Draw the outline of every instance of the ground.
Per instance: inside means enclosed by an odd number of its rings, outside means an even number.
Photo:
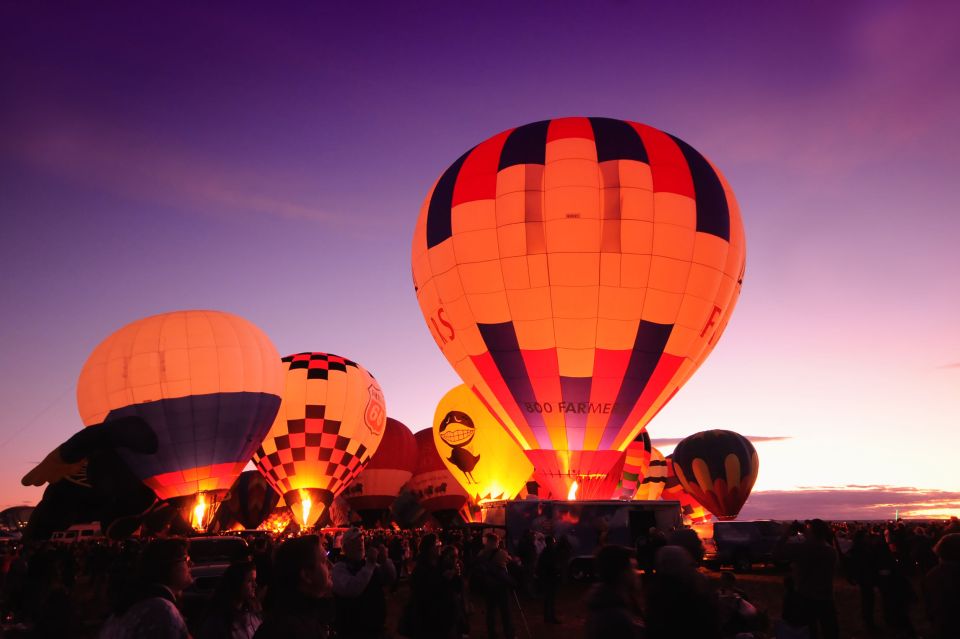
[[[513,617],[518,639],[562,639],[583,637],[586,615],[584,600],[589,584],[570,583],[564,585],[559,594],[557,608],[564,624],[557,626],[543,623],[541,601],[527,597],[518,597],[529,632],[528,636],[518,607],[513,607]],[[766,613],[771,623],[766,636],[773,637],[772,622],[779,619],[783,594],[783,573],[760,570],[750,573],[737,574],[737,585],[744,591],[759,610]],[[883,632],[878,595],[875,616],[882,629],[875,634],[869,634],[863,630],[860,618],[859,593],[857,587],[838,577],[835,583],[835,591],[840,627],[840,637],[844,639],[889,639],[895,635]],[[482,601],[478,598],[472,602],[471,637],[486,638],[485,620]],[[406,585],[402,584],[390,604],[388,628],[395,629],[401,611],[409,595]],[[928,636],[923,618],[922,605],[913,605],[912,616],[919,637]],[[707,571],[708,577],[715,582],[719,579],[719,572]],[[920,591],[915,583],[915,591]]]

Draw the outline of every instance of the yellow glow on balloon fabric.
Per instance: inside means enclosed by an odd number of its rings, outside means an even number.
[[[494,499],[512,499],[523,489],[533,472],[533,466],[519,446],[467,385],[460,385],[449,391],[440,401],[435,412],[433,423],[434,442],[446,467],[476,502]]]
[[[497,134],[465,153],[444,172],[425,199],[412,239],[412,268],[416,295],[429,330],[448,361],[509,429],[555,494],[564,494],[576,480],[584,498],[610,498],[620,471],[610,485],[590,479],[598,473],[609,475],[624,458],[619,455],[709,355],[724,330],[739,294],[745,265],[744,231],[737,203],[723,176],[703,155],[682,140],[642,124],[613,119],[577,117],[536,122]]]
[[[309,490],[310,504],[307,524],[329,508],[332,502],[363,469],[380,444],[386,421],[386,408],[380,386],[369,372],[352,360],[328,353],[307,352],[283,357],[286,375],[283,401],[272,427],[252,460],[271,484],[296,511],[295,503],[305,506],[300,489]],[[303,522],[303,512],[297,512],[297,519]]]
[[[645,468],[643,471],[643,476],[634,498],[638,500],[656,500],[660,498],[666,484],[668,471],[667,461],[660,451],[656,447],[651,447],[650,456]]]
[[[162,499],[189,496],[201,491],[228,491],[271,425],[278,409],[283,386],[283,370],[275,347],[262,331],[243,318],[219,311],[187,310],[152,316],[127,324],[99,344],[83,366],[77,385],[77,403],[82,422],[88,426],[122,417],[140,417],[157,435],[159,447],[155,454],[147,455],[119,451],[131,470]]]

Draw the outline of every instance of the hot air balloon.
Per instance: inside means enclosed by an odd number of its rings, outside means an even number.
[[[650,459],[645,469],[643,476],[636,493],[634,499],[639,500],[655,500],[659,499],[666,483],[667,473],[667,463],[664,457],[657,448],[651,447]]]
[[[387,418],[383,437],[377,450],[363,470],[346,490],[344,494],[353,510],[363,517],[366,523],[371,524],[388,517],[391,505],[414,472],[418,457],[417,445],[413,434],[404,424],[392,418]]]
[[[156,434],[146,422],[137,416],[115,418],[105,423],[89,426],[76,433],[49,453],[44,459],[21,479],[23,485],[39,486],[49,483],[25,533],[27,539],[47,539],[54,531],[66,529],[73,524],[98,521],[106,535],[114,539],[125,538],[139,527],[141,515],[155,504],[157,499],[153,491],[137,478],[117,453],[121,449],[145,455],[156,454],[159,445]]]
[[[386,409],[382,391],[373,376],[357,363],[341,356],[317,352],[306,352],[284,357],[285,387],[282,404],[272,427],[252,460],[290,507],[302,529],[310,528],[324,515],[333,501],[363,469],[380,444],[386,421]]]
[[[242,473],[234,483],[226,500],[222,501],[218,517],[221,523],[220,530],[227,530],[236,525],[244,529],[255,529],[273,512],[279,501],[279,495],[261,473],[256,470],[249,470]]]
[[[673,468],[684,489],[708,510],[722,520],[735,519],[749,495],[756,480],[759,468],[759,461],[757,453],[751,442],[740,434],[726,430],[710,430],[693,434],[679,442],[673,453]]]
[[[660,498],[664,500],[673,500],[679,502],[684,523],[688,525],[704,523],[714,519],[709,511],[684,489],[675,471],[671,454],[665,458],[667,471],[667,477]]]
[[[512,499],[523,489],[533,472],[533,467],[521,449],[468,386],[460,385],[448,392],[440,401],[435,412],[433,426],[434,442],[446,467],[476,503],[488,500]]]
[[[541,484],[548,484],[553,495],[565,495],[576,481],[584,498],[610,498],[621,476],[622,452],[704,360],[724,330],[738,296],[744,269],[745,241],[738,206],[724,178],[703,155],[682,140],[642,124],[604,118],[567,118],[537,122],[499,133],[465,153],[442,174],[424,201],[412,241],[412,271],[418,302],[435,341],[466,384],[475,389],[527,452]]]
[[[441,520],[448,521],[464,506],[469,496],[447,467],[439,454],[435,443],[432,429],[425,429],[414,434],[418,451],[418,460],[416,468],[406,487],[417,499],[425,511]]]
[[[86,362],[78,380],[77,397],[80,416],[86,426],[125,417],[139,417],[152,427],[159,443],[156,453],[147,454],[117,449],[127,466],[161,499],[172,500],[176,507],[191,514],[195,528],[205,528],[214,514],[216,503],[229,489],[268,430],[279,408],[283,377],[278,355],[268,337],[249,321],[225,312],[195,310],[169,313],[148,317],[124,326],[97,346]]]
[[[652,446],[649,435],[645,429],[627,446],[619,490],[621,499],[629,500],[633,499],[649,465]]]

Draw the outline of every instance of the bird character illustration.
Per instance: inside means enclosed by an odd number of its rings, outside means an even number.
[[[466,448],[474,438],[476,431],[474,423],[468,414],[458,411],[450,411],[441,422],[439,429],[439,437],[452,448],[448,460],[464,473],[469,483],[477,483],[471,473],[480,459],[480,455],[475,455]]]

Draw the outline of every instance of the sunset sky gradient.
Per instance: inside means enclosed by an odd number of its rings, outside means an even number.
[[[747,267],[740,302],[716,351],[648,428],[654,438],[677,438],[705,428],[727,428],[774,441],[757,441],[762,470],[746,516],[854,516],[862,512],[960,514],[960,266],[958,197],[960,6],[950,2],[674,3],[673,2],[291,3],[280,9],[267,5],[139,3],[4,3],[0,11],[0,300],[0,506],[37,502],[42,491],[19,486],[22,475],[80,426],[74,388],[82,364],[97,343],[126,322],[170,309],[213,308],[240,314],[265,330],[282,354],[316,349],[349,356],[378,376],[390,414],[416,431],[429,426],[437,401],[459,381],[431,338],[417,306],[410,275],[410,241],[421,202],[440,173],[465,150],[496,132],[531,121],[576,114],[638,120],[684,138],[723,171],[739,200],[747,237]]]

